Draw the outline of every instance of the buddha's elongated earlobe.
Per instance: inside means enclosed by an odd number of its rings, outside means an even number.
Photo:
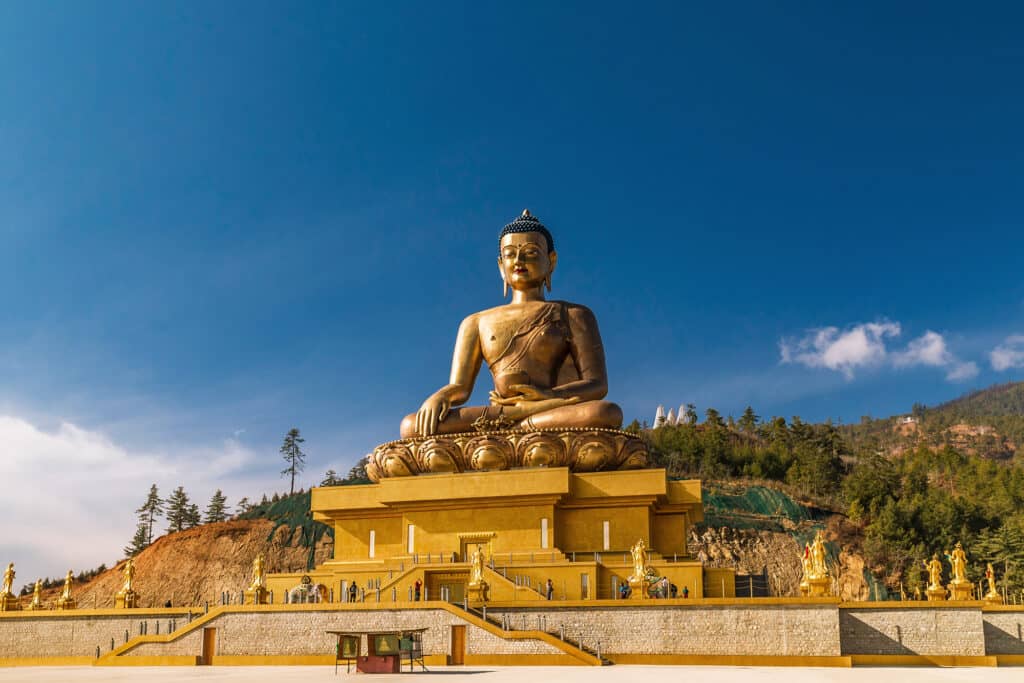
[[[508,297],[508,285],[507,281],[503,278],[503,299]]]
[[[549,273],[545,278],[545,286],[548,292],[551,292],[552,288],[551,280],[551,276]]]

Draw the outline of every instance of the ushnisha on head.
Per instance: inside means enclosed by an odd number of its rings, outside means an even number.
[[[557,254],[554,249],[553,237],[546,227],[526,209],[518,218],[504,227],[500,235],[498,266],[504,285],[504,296],[508,294],[508,288],[522,292],[535,290],[541,294],[543,286],[551,291],[551,276],[557,263]]]

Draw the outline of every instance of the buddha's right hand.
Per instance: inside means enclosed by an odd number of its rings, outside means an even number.
[[[430,436],[436,433],[438,424],[446,418],[451,408],[451,401],[446,394],[439,392],[427,398],[416,413],[416,431],[421,436]]]

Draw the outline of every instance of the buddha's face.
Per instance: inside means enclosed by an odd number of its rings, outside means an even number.
[[[500,273],[507,284],[515,290],[528,290],[543,286],[546,278],[554,271],[557,260],[557,253],[548,251],[546,238],[540,233],[534,231],[524,233],[510,233],[501,238],[499,247],[500,251],[498,262]]]

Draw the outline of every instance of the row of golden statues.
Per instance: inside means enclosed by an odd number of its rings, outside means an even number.
[[[139,595],[134,585],[136,571],[134,560],[129,558],[122,568],[123,581],[121,587],[115,595],[115,609],[129,609],[139,607]],[[3,581],[0,587],[0,611],[17,611],[22,609],[21,599],[14,591],[14,583],[16,574],[13,561],[7,567],[3,575]],[[263,604],[267,603],[266,574],[264,568],[262,555],[258,555],[253,563],[253,580],[248,590],[245,591],[247,597],[253,604]],[[77,608],[77,602],[71,593],[74,580],[73,571],[68,570],[62,591],[52,604],[52,610],[70,610]],[[47,608],[42,599],[42,580],[38,579],[35,584],[31,600],[24,610],[42,610]]]
[[[953,600],[958,601],[971,600],[975,585],[967,578],[967,556],[961,542],[957,542],[952,551],[947,551],[944,555],[950,567],[951,582],[946,586],[942,585],[943,565],[936,552],[930,560],[921,561],[928,574],[930,580],[924,593],[929,601]],[[823,532],[819,530],[812,543],[805,543],[802,559],[803,573],[799,588],[801,596],[812,597],[824,597],[831,594],[831,580],[827,563]],[[995,574],[992,564],[987,562],[985,577],[988,584],[988,591],[981,597],[984,601],[1000,605],[1003,601],[996,587]],[[921,600],[920,590],[916,589],[914,595],[914,599]]]
[[[16,575],[13,562],[10,562],[4,572],[2,586],[0,586],[0,611],[16,611],[22,609],[19,596],[14,593],[14,580]],[[76,609],[76,602],[72,595],[73,573],[70,569],[66,576],[62,591],[53,603],[53,609],[60,610]],[[46,608],[42,600],[42,581],[40,578],[35,584],[31,601],[25,609],[30,610],[41,610]]]
[[[122,608],[138,607],[138,596],[133,587],[135,572],[134,561],[128,558],[122,570],[124,581],[122,587],[115,596],[115,607]],[[4,572],[2,585],[0,585],[0,611],[17,611],[22,609],[20,597],[14,592],[14,582],[16,574],[13,562],[10,562]],[[72,570],[68,570],[62,591],[52,603],[52,610],[71,610],[77,608],[77,602],[72,593],[74,578]],[[35,584],[30,602],[24,609],[32,611],[47,609],[42,600],[42,580],[38,579]]]

